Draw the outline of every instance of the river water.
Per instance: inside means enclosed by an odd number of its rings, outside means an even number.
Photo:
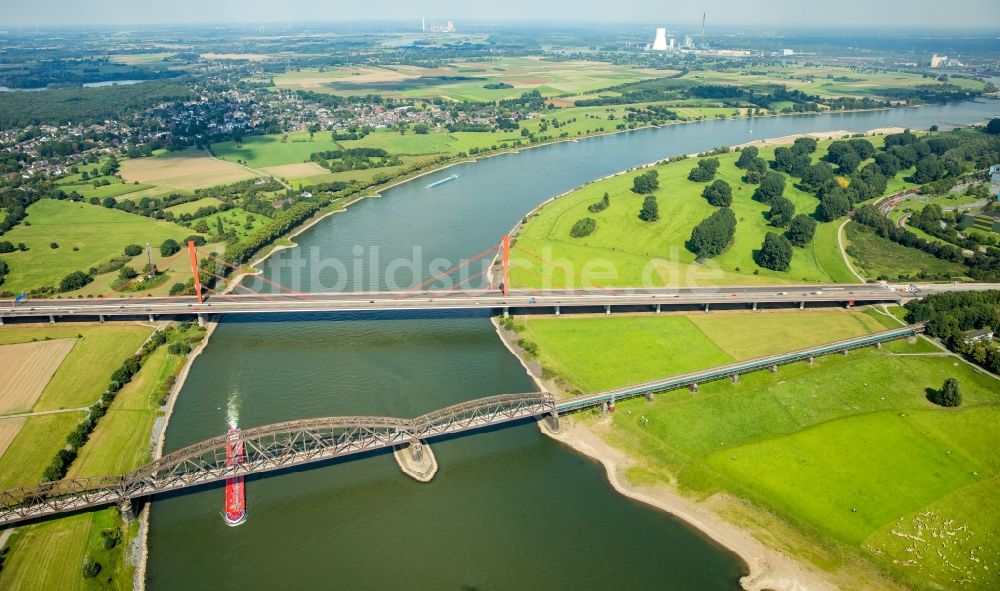
[[[369,589],[734,589],[744,568],[737,558],[672,517],[621,497],[611,489],[600,466],[541,435],[532,423],[432,443],[440,468],[433,482],[421,485],[402,474],[389,454],[247,479],[248,523],[231,529],[221,519],[223,488],[212,486],[158,498],[152,506],[148,584],[151,590],[312,588]],[[382,198],[359,201],[348,213],[328,217],[296,238],[301,247],[283,251],[265,264],[265,276],[298,291],[408,286],[432,275],[429,262],[439,257],[453,263],[489,248],[528,211],[545,199],[602,176],[672,155],[789,134],[842,129],[859,131],[888,126],[926,128],[934,124],[970,124],[1000,112],[997,102],[971,103],[876,112],[702,122],[566,142],[460,165],[386,191]],[[222,433],[234,417],[245,427],[306,417],[345,415],[413,416],[448,404],[494,394],[535,390],[518,361],[501,344],[484,314],[247,316],[223,321],[193,366],[176,405],[166,437],[167,451]],[[453,174],[460,178],[429,190],[425,185]]]

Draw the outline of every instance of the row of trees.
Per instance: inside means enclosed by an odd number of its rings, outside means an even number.
[[[89,408],[87,416],[67,437],[67,447],[60,450],[43,473],[43,481],[55,481],[64,477],[68,469],[77,456],[79,450],[87,441],[100,420],[106,413],[117,394],[139,371],[149,355],[168,340],[168,331],[157,331],[152,335],[139,352],[131,356],[117,369],[112,373],[107,387],[100,400]]]

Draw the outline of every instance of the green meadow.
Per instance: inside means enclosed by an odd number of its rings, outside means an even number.
[[[792,533],[777,542],[784,550],[836,573],[854,572],[869,561],[878,570],[912,589],[995,589],[1000,557],[995,500],[1000,487],[1000,437],[1000,390],[997,380],[920,340],[913,344],[901,340],[877,350],[872,348],[781,367],[777,373],[761,372],[741,376],[739,382],[720,381],[702,385],[696,395],[684,389],[660,394],[653,403],[638,399],[619,403],[606,437],[640,461],[629,475],[638,482],[662,480],[701,500],[721,492],[751,502],[751,509],[730,503],[730,517],[751,530],[777,518],[781,528]],[[567,389],[590,392],[883,329],[898,322],[879,311],[828,310],[594,317],[518,318],[521,337],[537,343],[543,369],[567,382]],[[949,377],[957,377],[963,392],[963,406],[946,410],[927,401],[927,393]]]
[[[16,292],[47,286],[57,287],[62,278],[74,271],[84,271],[108,262],[111,258],[122,256],[125,245],[151,243],[155,248],[168,237],[178,241],[193,233],[190,229],[175,224],[86,203],[43,199],[28,207],[26,219],[6,233],[4,238],[14,243],[24,242],[29,250],[9,253],[3,259],[11,266],[2,289]],[[57,244],[58,248],[52,248],[51,243]]]
[[[654,192],[659,204],[660,220],[648,223],[637,218],[644,199],[631,191],[633,178],[645,170],[620,175],[584,186],[537,209],[518,233],[512,259],[511,284],[535,288],[546,282],[555,287],[582,281],[598,286],[663,285],[728,285],[754,283],[857,282],[839,253],[834,222],[820,225],[812,243],[803,248],[795,247],[789,271],[781,272],[758,267],[753,259],[753,251],[759,248],[767,231],[776,231],[765,217],[770,207],[751,198],[756,186],[742,182],[742,171],[736,167],[737,153],[719,155],[720,166],[716,177],[731,184],[733,195],[732,209],[738,221],[732,245],[718,257],[701,263],[684,245],[690,237],[692,228],[716,209],[700,195],[707,183],[688,181],[687,174],[697,163],[696,158],[654,166],[659,176],[659,188]],[[814,214],[819,200],[795,187],[789,180],[784,193],[799,213]],[[591,217],[597,221],[597,231],[581,239],[570,236],[570,228],[583,217]],[[608,192],[611,206],[598,213],[588,212],[588,207]],[[774,148],[761,149],[761,156],[770,160]],[[822,142],[814,159],[823,155],[829,142]],[[552,264],[540,263],[535,257],[543,257]],[[607,273],[609,264],[616,271]]]

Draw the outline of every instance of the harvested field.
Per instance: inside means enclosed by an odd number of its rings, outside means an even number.
[[[158,185],[180,190],[185,190],[231,183],[257,176],[245,168],[235,163],[214,159],[194,149],[190,149],[179,153],[155,157],[125,160],[121,164],[121,176],[129,182],[137,181],[143,184]]]
[[[223,54],[217,53],[202,53],[201,58],[208,60],[231,60],[262,61],[269,58],[268,54],[237,53],[227,53]]]
[[[267,167],[262,169],[263,171],[280,178],[291,179],[321,175],[329,173],[329,171],[318,164],[314,162],[299,163]]]
[[[27,419],[25,416],[20,418],[14,418],[0,419],[0,457],[2,457],[7,448],[14,439]]]
[[[77,342],[74,338],[15,344],[0,346],[0,414],[13,414],[30,411],[46,386],[66,356]],[[4,438],[0,433],[0,444]],[[0,450],[7,445],[2,443]]]

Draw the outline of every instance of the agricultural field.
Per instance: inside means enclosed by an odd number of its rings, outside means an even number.
[[[244,239],[254,231],[267,223],[270,219],[262,215],[251,213],[237,207],[197,219],[192,225],[205,221],[211,233],[217,232],[217,220],[221,219],[224,233],[233,230],[240,239]],[[201,252],[222,252],[224,246],[219,244],[214,249],[211,244],[200,248]]]
[[[943,260],[917,249],[904,246],[883,238],[851,221],[846,228],[846,251],[851,258],[854,265],[866,276],[871,278],[888,277],[895,279],[901,276],[917,277],[921,272],[933,276],[964,277],[968,270],[963,264]],[[915,228],[907,228],[915,232]]]
[[[119,198],[125,196],[131,196],[132,194],[154,188],[154,185],[148,184],[143,184],[135,182],[129,183],[113,177],[100,177],[99,180],[104,179],[109,180],[110,184],[94,187],[93,181],[87,182],[87,181],[76,183],[59,183],[59,188],[67,193],[75,192],[87,199],[94,197],[101,199],[108,197]]]
[[[120,174],[125,181],[168,188],[172,190],[185,191],[218,185],[228,184],[255,177],[254,173],[234,163],[212,158],[195,148],[190,148],[179,152],[158,154],[152,157],[122,160]]]
[[[222,201],[213,197],[205,197],[196,200],[165,208],[164,211],[172,213],[176,217],[185,214],[194,214],[199,209],[205,207],[217,207],[221,205]]]
[[[253,168],[281,176],[295,183],[299,177],[278,173],[287,172],[309,173],[302,178],[314,178],[322,173],[312,174],[316,169],[309,160],[311,155],[317,152],[360,147],[381,148],[393,155],[414,156],[437,154],[457,155],[474,147],[483,149],[506,141],[510,143],[521,138],[519,131],[503,133],[449,132],[443,129],[435,129],[427,134],[408,133],[379,129],[358,140],[332,141],[330,132],[319,132],[310,140],[308,132],[254,136],[243,139],[239,147],[232,141],[215,144],[212,149],[218,158],[231,162],[241,161]],[[288,165],[297,165],[294,169]]]
[[[66,412],[28,417],[0,458],[0,490],[39,482],[47,466],[58,451],[66,446],[65,438],[87,414],[82,411]],[[1,423],[12,419],[0,419]]]
[[[727,181],[733,189],[732,209],[737,219],[736,232],[732,245],[718,257],[700,264],[685,246],[693,227],[715,210],[700,193],[707,184],[688,180],[687,175],[697,161],[692,159],[656,166],[660,187],[655,192],[661,214],[657,222],[645,222],[637,218],[644,199],[631,191],[633,178],[645,170],[629,173],[587,185],[543,206],[519,231],[512,256],[511,284],[535,288],[546,281],[555,287],[584,282],[599,286],[651,285],[656,286],[701,285],[730,285],[752,283],[850,282],[855,280],[841,257],[829,255],[829,251],[837,252],[836,232],[823,232],[821,224],[811,246],[795,248],[789,271],[780,272],[758,267],[753,259],[753,251],[759,248],[767,231],[776,231],[764,217],[770,207],[752,198],[755,186],[742,182],[742,171],[734,166],[739,153],[718,155],[720,165],[716,178]],[[819,202],[813,195],[803,192],[789,182],[783,195],[794,204],[797,213],[813,214]],[[576,221],[589,216],[597,221],[597,230],[582,238],[571,237],[570,231]],[[601,200],[605,192],[609,193],[610,207],[598,213],[588,212],[588,206]],[[549,260],[564,259],[563,267],[540,264],[535,257],[544,252]],[[761,158],[772,159],[774,146],[760,149]],[[829,142],[823,141],[813,159],[822,156]],[[610,264],[614,271],[604,274]],[[870,138],[877,144],[880,138]]]
[[[108,262],[111,258],[121,256],[126,245],[151,243],[157,248],[167,237],[179,241],[194,233],[189,229],[175,224],[86,203],[43,199],[29,206],[26,219],[30,224],[21,223],[6,233],[4,238],[15,243],[24,242],[28,248],[27,252],[16,251],[4,256],[11,269],[2,288],[16,292],[48,286],[57,286],[62,278],[75,271],[85,271]],[[101,293],[90,289],[86,286],[82,291],[89,293]],[[51,248],[52,243],[58,244],[58,248]],[[145,260],[136,267],[141,268]]]
[[[742,376],[738,384],[723,381],[702,385],[696,396],[685,390],[659,394],[653,405],[641,399],[620,403],[610,423],[599,431],[640,462],[629,476],[640,481],[664,481],[701,500],[719,493],[745,499],[779,519],[802,543],[785,544],[782,549],[832,571],[855,568],[861,555],[911,589],[994,589],[1000,554],[993,505],[1000,483],[1000,435],[993,427],[1000,418],[1000,389],[993,378],[920,341],[912,345],[901,340],[886,347],[818,358],[813,366],[802,363],[781,367],[776,375],[764,372]],[[585,392],[609,388],[734,360],[878,330],[897,322],[879,311],[835,311],[723,313],[639,317],[519,318],[522,337],[536,342],[543,367]],[[926,397],[948,377],[957,377],[963,392],[963,405],[955,410],[936,407]],[[768,521],[734,508],[733,515],[741,514],[744,527]],[[630,363],[608,363],[607,350]],[[603,339],[601,348],[592,347],[597,333]],[[886,375],[906,376],[906,380],[885,380]]]
[[[6,418],[0,419],[0,457],[2,457],[8,447],[27,420],[27,418]]]
[[[130,540],[137,534],[137,523],[124,527],[114,507],[62,517],[58,519],[20,527],[11,542],[13,548],[0,575],[0,588],[82,589],[132,589],[132,569],[125,562]],[[149,442],[167,381],[175,376],[183,365],[184,357],[168,353],[166,346],[160,346],[146,361],[139,373],[121,390],[70,468],[67,477],[83,477],[122,473],[136,468],[149,460]],[[41,429],[51,428],[45,441],[52,441],[57,447],[65,444],[61,436],[53,438],[53,433],[68,433],[82,417],[82,412],[32,417],[15,444],[42,435]],[[56,450],[47,445],[36,445],[37,450],[21,445],[0,456],[0,469],[16,457],[20,459],[22,483],[35,481]],[[101,577],[96,580],[85,579],[80,574],[84,556],[102,563]],[[121,534],[121,541],[108,550],[101,532],[116,530]],[[108,372],[100,378],[89,378],[102,386],[113,369],[124,360],[125,355],[114,360],[113,367],[102,367]],[[173,338],[185,338],[203,335],[203,329],[192,325],[188,330]],[[31,461],[38,466],[37,475],[25,468]],[[5,481],[6,471],[0,477],[0,487],[11,486]],[[96,333],[117,327],[91,327]],[[54,424],[54,418],[66,419],[62,425]],[[96,335],[88,334],[82,342]]]
[[[0,345],[0,415],[15,414],[29,412],[63,360],[77,342],[72,339],[61,339],[57,340]]]
[[[275,87],[345,95],[378,94],[395,97],[430,98],[440,97],[458,101],[494,101],[520,95],[526,91],[537,90],[546,96],[574,95],[620,84],[669,75],[674,71],[643,69],[590,61],[551,61],[535,57],[506,57],[484,62],[458,62],[435,68],[404,65],[377,67],[351,67],[333,68],[322,71],[312,69],[280,74],[274,77]],[[496,84],[510,85],[503,88],[484,88]]]
[[[748,86],[766,84],[784,84],[791,90],[798,90],[823,97],[884,97],[885,93],[894,89],[907,88],[929,84],[940,84],[933,78],[925,78],[919,74],[899,72],[858,72],[848,68],[831,66],[814,67],[789,64],[764,68],[754,68],[753,72],[737,70],[729,71],[693,70],[681,79],[698,84],[718,84]],[[950,78],[948,82],[967,90],[981,90],[985,84],[976,80],[961,78]],[[782,106],[771,104],[770,109],[779,111]]]
[[[732,362],[878,331],[886,328],[883,317],[870,313],[841,310],[777,311],[770,310],[749,314],[741,312],[724,312],[683,314],[596,316],[545,318],[524,317],[521,336],[539,345],[542,366],[562,377],[572,388],[585,392],[599,391]],[[773,333],[774,338],[760,339],[762,331]],[[621,359],[630,359],[626,371]],[[607,356],[609,350],[617,351],[615,356]]]
[[[108,377],[121,362],[136,351],[152,331],[151,327],[124,323],[104,325],[64,325],[45,326],[29,325],[5,326],[0,333],[0,349],[13,344],[45,345],[69,342],[74,343],[68,353],[58,350],[49,351],[55,355],[62,354],[62,361],[44,384],[41,393],[27,410],[37,412],[84,407],[94,403],[104,391]]]

